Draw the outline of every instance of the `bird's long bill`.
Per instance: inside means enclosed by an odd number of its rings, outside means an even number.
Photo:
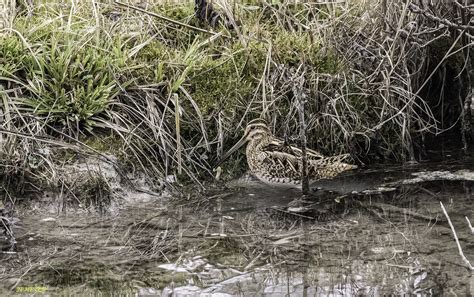
[[[236,151],[247,142],[246,135],[244,135],[232,148],[227,151],[215,165],[214,167],[216,168],[224,162],[230,155]]]

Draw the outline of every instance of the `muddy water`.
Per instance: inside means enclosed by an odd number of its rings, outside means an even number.
[[[426,164],[407,167],[389,167],[358,171],[331,181],[321,181],[312,185],[312,194],[303,198],[298,190],[269,187],[251,179],[240,179],[222,187],[212,188],[204,194],[192,194],[181,198],[163,197],[147,202],[124,201],[104,215],[77,211],[59,215],[49,207],[18,209],[15,231],[18,243],[17,251],[1,253],[0,286],[2,295],[31,291],[43,294],[85,294],[100,291],[146,296],[327,296],[407,294],[432,295],[447,294],[474,295],[474,278],[460,257],[450,228],[440,208],[440,201],[444,204],[454,225],[466,258],[474,262],[474,236],[469,229],[465,217],[474,221],[474,166],[469,161],[449,164]]]

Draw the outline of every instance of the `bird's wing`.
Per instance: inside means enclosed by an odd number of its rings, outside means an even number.
[[[295,155],[291,152],[291,148],[282,146],[278,143],[271,143],[263,149],[265,157],[262,162],[262,171],[267,172],[271,177],[278,178],[284,178],[299,179],[301,172],[301,158]]]
[[[282,140],[274,138],[272,141],[268,146],[268,151],[273,151],[284,152],[299,158],[303,157],[302,156],[302,151],[300,148],[290,145],[287,144]],[[325,156],[318,152],[314,150],[310,149],[307,148],[306,151],[308,159],[315,160],[321,159],[325,158]]]
[[[293,146],[286,145],[283,141],[276,139],[263,148],[265,155],[262,165],[265,169],[266,172],[271,172],[273,177],[282,178],[288,177],[294,179],[300,179],[302,171],[302,150]],[[353,165],[342,163],[350,154],[345,154],[327,157],[313,150],[307,149],[308,163],[308,174],[314,178],[331,178],[342,172],[355,167]]]

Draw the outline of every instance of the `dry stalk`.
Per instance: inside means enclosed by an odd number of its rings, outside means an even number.
[[[474,271],[474,266],[472,266],[470,262],[465,256],[461,246],[459,242],[459,240],[454,227],[448,214],[442,202],[440,200],[440,204],[444,214],[447,219],[452,232],[457,246],[458,248],[459,255],[460,255],[467,268],[471,270],[472,271]]]
[[[468,217],[466,216],[465,218],[468,224],[470,230],[473,235],[474,233],[474,228],[471,223]]]
[[[294,78],[293,91],[295,98],[298,112],[299,116],[300,134],[301,147],[302,153],[302,170],[301,174],[302,190],[303,195],[307,195],[309,192],[309,184],[308,165],[307,152],[306,154],[307,144],[306,128],[305,115],[305,107],[306,95],[304,92],[304,70],[302,70],[303,64],[301,64],[295,74],[297,77]],[[302,71],[300,75],[300,70]]]

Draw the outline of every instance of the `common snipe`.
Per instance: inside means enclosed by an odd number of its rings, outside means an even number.
[[[247,162],[249,166],[251,173],[265,183],[294,186],[301,186],[302,164],[302,152],[299,148],[288,145],[283,141],[273,136],[265,121],[261,119],[256,119],[249,122],[241,139],[226,153],[222,157],[216,165],[216,167],[247,142],[246,152]],[[331,178],[343,172],[358,167],[343,162],[349,155],[347,154],[329,157],[327,157],[313,150],[307,149],[308,169],[310,180],[315,180]]]

